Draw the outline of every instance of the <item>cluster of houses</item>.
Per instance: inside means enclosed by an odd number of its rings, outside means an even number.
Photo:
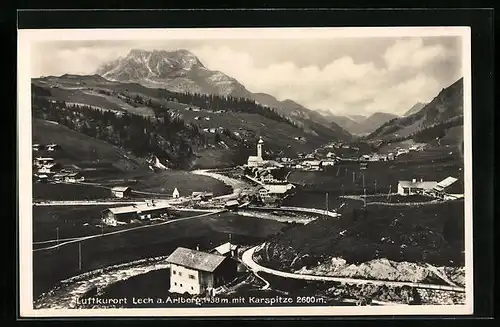
[[[222,127],[213,127],[211,128],[203,128],[203,132],[207,133],[211,133],[214,134],[218,132],[220,133],[224,132],[225,129]]]
[[[208,111],[210,110],[202,109],[200,107],[196,106],[189,106],[185,108],[185,110],[194,112],[207,111]],[[225,110],[217,110],[213,111],[210,111],[217,114],[225,113],[227,111]]]
[[[359,161],[386,161],[395,160],[396,156],[395,157],[394,153],[390,153],[386,155],[376,154],[378,153],[374,153],[372,154],[368,154],[360,156]]]
[[[75,183],[84,181],[84,176],[79,172],[71,170],[64,169],[62,165],[54,160],[54,158],[48,157],[35,157],[33,164],[34,172],[33,176],[35,182],[56,182]]]
[[[329,166],[334,166],[339,159],[335,156],[334,152],[330,152],[321,159],[316,159],[322,155],[315,153],[305,155],[301,153],[295,159],[284,157],[280,158],[279,161],[271,160],[263,160],[263,150],[264,142],[262,138],[258,138],[256,155],[248,157],[247,163],[244,167],[274,167],[278,168],[285,167],[310,171],[320,171]]]
[[[424,195],[433,197],[444,200],[449,200],[463,198],[464,195],[462,187],[457,183],[458,179],[450,176],[439,182],[435,181],[428,181],[413,179],[410,181],[399,181],[398,184],[397,193],[404,196],[413,195]]]
[[[40,151],[44,151],[51,152],[57,151],[61,149],[61,146],[57,144],[53,143],[54,144],[41,145],[43,144],[32,144],[32,150],[36,152]]]

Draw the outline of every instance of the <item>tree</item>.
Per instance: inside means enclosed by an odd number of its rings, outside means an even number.
[[[221,138],[219,134],[220,133],[216,133],[214,137],[214,142],[217,144],[221,142]]]

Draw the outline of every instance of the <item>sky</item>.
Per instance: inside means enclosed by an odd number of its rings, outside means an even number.
[[[91,74],[103,63],[126,55],[131,49],[158,50],[168,50],[187,49],[197,56],[208,69],[220,71],[236,79],[252,92],[263,92],[273,95],[279,100],[291,99],[310,109],[341,115],[358,114],[368,115],[375,112],[402,114],[418,102],[430,102],[443,89],[462,77],[461,38],[456,36],[428,36],[424,37],[370,37],[315,39],[206,39],[168,40],[113,40],[46,41],[33,44],[31,52],[32,77],[66,74]]]

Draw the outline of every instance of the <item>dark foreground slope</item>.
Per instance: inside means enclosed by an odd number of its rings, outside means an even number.
[[[386,259],[398,262],[404,261],[449,266],[464,266],[464,201],[433,204],[425,204],[417,206],[396,206],[368,205],[365,209],[361,208],[353,210],[337,219],[329,218],[321,218],[306,225],[293,228],[278,236],[256,253],[265,265],[280,270],[293,271],[306,267],[314,267],[337,257],[344,259],[349,264],[358,264],[375,259]]]

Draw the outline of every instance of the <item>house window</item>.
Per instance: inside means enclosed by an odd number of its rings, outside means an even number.
[[[177,286],[177,282],[174,282],[174,285]]]
[[[191,275],[190,273],[189,278],[190,279],[195,279],[195,275]]]
[[[195,287],[191,286],[191,290],[194,290],[194,288]]]
[[[182,276],[182,273],[180,272],[177,274],[180,276]]]
[[[180,288],[181,287],[184,285],[180,284]]]
[[[173,272],[174,276],[176,273],[176,271],[174,269]]]

